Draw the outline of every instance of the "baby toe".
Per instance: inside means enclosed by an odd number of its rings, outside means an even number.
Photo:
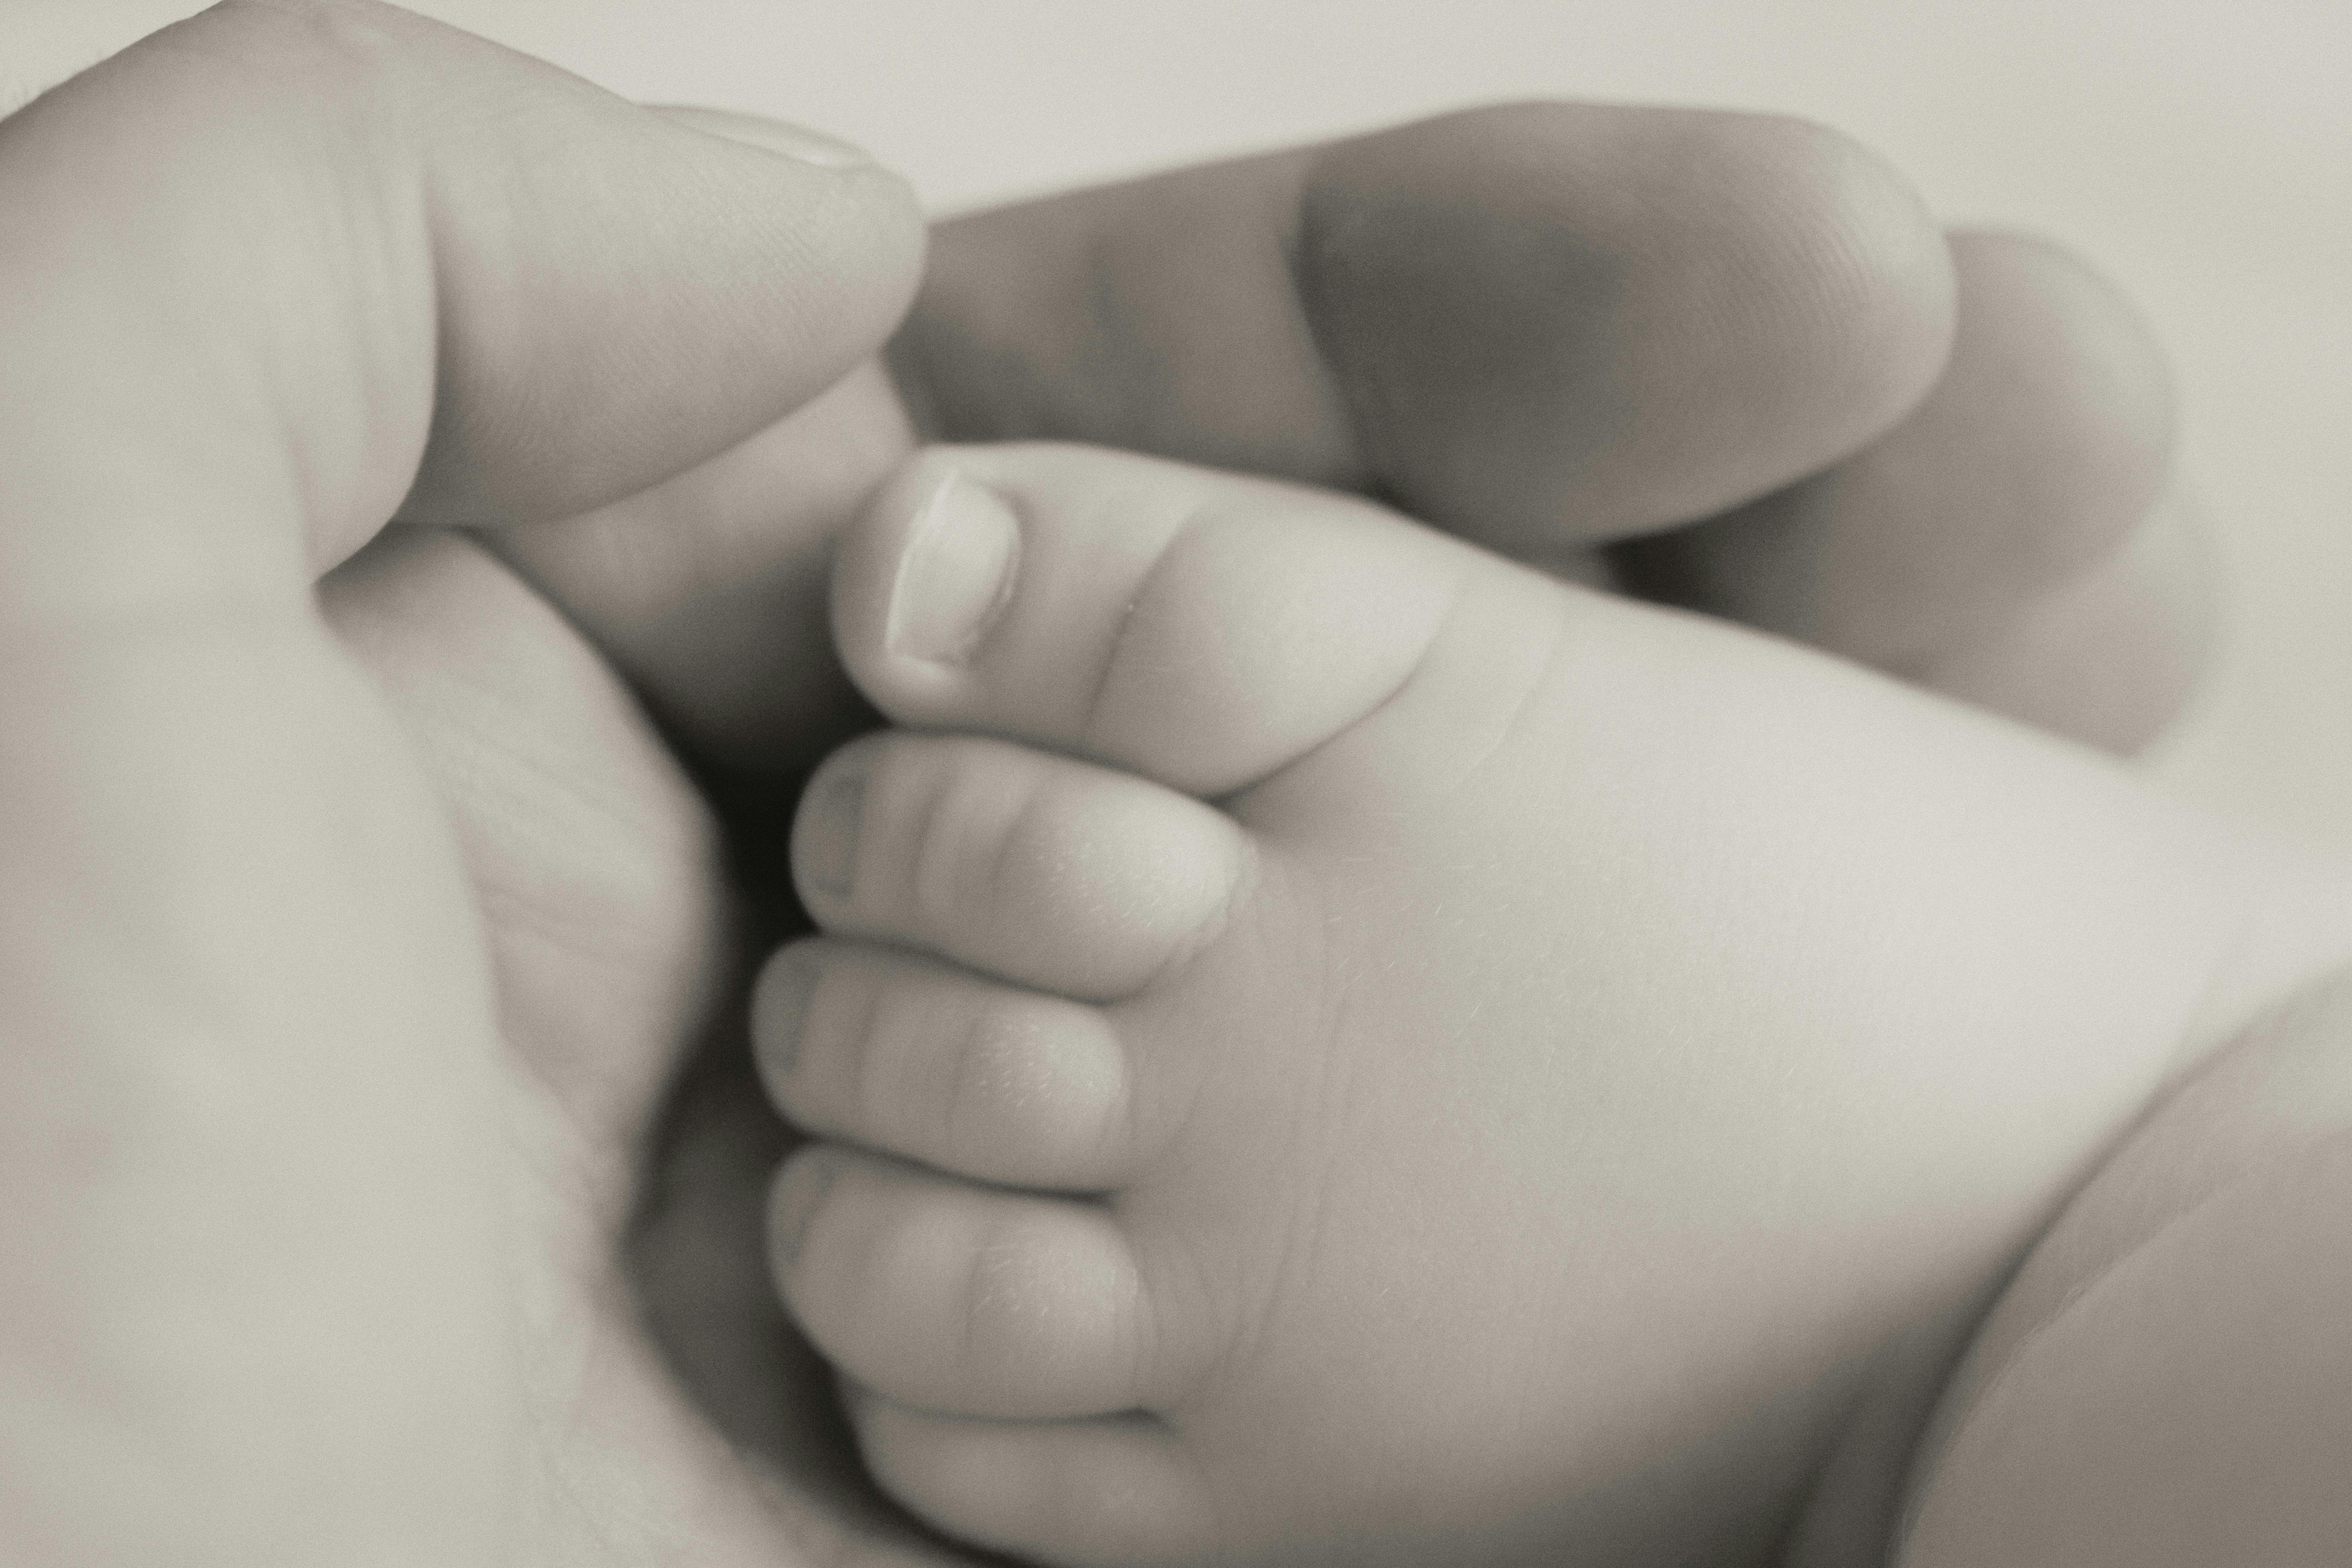
[[[852,676],[887,715],[916,727],[987,731],[1103,761],[1194,795],[1217,795],[1268,775],[1360,718],[1412,674],[1474,554],[1367,503],[1312,490],[1089,448],[1032,446],[935,451],[909,466],[845,538],[835,561],[835,634]]]
[[[1002,985],[918,955],[853,942],[817,939],[788,946],[768,963],[755,990],[751,1036],[762,1075],[780,1108],[800,1126],[972,1178],[1029,1187],[1102,1191],[1129,1178],[1138,1157],[1134,1098],[1127,1056],[1108,1018],[1093,1006]]]
[[[1233,821],[1191,799],[1129,775],[992,741],[890,733],[868,737],[835,753],[810,784],[793,830],[795,879],[808,910],[825,931],[925,949],[1017,984],[1102,1001],[1131,994],[1214,928],[1245,876],[1249,847]]]
[[[1135,1414],[1067,1422],[1027,1423],[961,1419],[911,1409],[856,1390],[848,1403],[861,1449],[877,1481],[919,1516],[965,1540],[1051,1565],[1080,1565],[1205,1561],[1214,1556],[1213,1510],[1192,1465],[1178,1452],[1171,1433],[1153,1417]]]
[[[1153,1394],[1149,1305],[1135,1258],[1112,1215],[1089,1205],[979,1187],[836,1145],[818,1145],[789,1160],[776,1181],[770,1205],[770,1259],[784,1302],[818,1348],[848,1375],[896,1400],[920,1408],[1000,1418],[1087,1416],[1138,1406]]]

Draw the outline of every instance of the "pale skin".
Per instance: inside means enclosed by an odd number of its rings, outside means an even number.
[[[793,1315],[845,1374],[866,1455],[887,1487],[953,1534],[1050,1563],[1762,1563],[1783,1548],[1888,1349],[1979,1304],[2158,1090],[2352,952],[2352,889],[2167,805],[2103,760],[1754,635],[1567,586],[1354,501],[1075,447],[935,452],[894,481],[838,555],[834,605],[843,655],[865,692],[903,729],[852,743],[814,775],[793,835],[798,887],[824,935],[786,949],[763,974],[753,1032],[779,1105],[825,1141],[787,1164],[772,1200],[772,1257]]]
[[[1082,440],[1385,496],[1427,521],[1581,581],[1609,581],[1769,628],[2117,751],[2144,743],[2179,705],[2204,647],[2209,585],[2191,503],[2173,486],[2169,370],[2133,308],[2084,265],[2046,241],[1993,232],[1937,233],[1913,193],[1865,152],[1820,128],[1770,117],[1548,105],[1487,110],[955,220],[938,228],[922,295],[889,353],[896,378],[873,366],[727,457],[586,517],[498,536],[498,549],[582,624],[699,755],[766,773],[800,768],[872,718],[842,679],[823,629],[824,543],[919,438]]]
[[[824,427],[898,397],[870,374],[795,422],[776,421],[879,347],[914,281],[919,235],[902,187],[869,172],[776,159],[680,128],[382,6],[284,3],[228,5],[111,62],[0,127],[7,599],[5,898],[5,1227],[6,1552],[37,1562],[897,1563],[964,1560],[862,1502],[828,1435],[817,1369],[776,1338],[725,1199],[759,1183],[775,1134],[728,1084],[675,1127],[652,1198],[641,1162],[665,1084],[715,1012],[736,952],[715,824],[612,665],[706,752],[744,724],[749,757],[815,756],[856,718],[764,720],[716,698],[698,734],[692,689],[730,650],[599,620],[598,604],[632,605],[653,628],[690,626],[709,580],[630,599],[643,574],[558,574],[500,537],[573,617],[463,534],[380,529],[388,517],[549,530],[604,540],[631,514],[691,546],[659,559],[764,563],[809,590],[826,532],[904,447],[904,417],[869,426],[868,468],[796,491]],[[1139,440],[1202,458],[1230,390],[1152,383],[1150,341],[1056,339],[1050,261],[1132,228],[1117,198],[1088,198],[950,229],[908,343],[937,370],[900,369],[949,435],[992,436],[1011,414],[944,396],[961,344],[1069,396],[1027,404],[1024,433]],[[1937,395],[1952,299],[1939,240],[1884,174],[1865,204],[1797,203],[1811,245],[1741,246],[1770,213],[1746,213],[1705,252],[1768,270],[1759,299],[1811,300],[1822,256],[1857,257],[1875,331],[1827,355],[1876,391],[1759,435],[1739,483],[1663,494],[1701,509],[1855,462],[1930,417],[1964,437],[1983,414]],[[1560,136],[1499,122],[1497,144],[1658,193],[1657,213],[1705,217],[1649,181],[1719,158],[1750,168],[1757,121],[1677,121],[1685,158],[1611,163],[1643,113],[1619,110]],[[1696,365],[1693,340],[1629,330],[1611,364],[1658,347],[1664,374],[1806,406],[1789,374],[1822,325],[1766,314]],[[718,597],[701,624],[754,636],[740,663],[787,712],[820,713],[842,689],[814,616],[759,616]],[[1357,432],[1323,397],[1279,398],[1265,413],[1265,468],[1326,480]],[[2131,422],[2060,377],[2048,419],[2060,470]],[[1572,408],[1616,405],[1576,375],[1439,376],[1426,382]],[[1818,132],[1780,128],[1796,192],[1876,167]],[[1853,485],[1798,493],[1788,538],[1851,541]],[[1236,301],[1137,284],[1171,338],[1204,334]],[[1249,173],[1203,172],[1195,189],[1284,233],[1280,205]],[[1475,257],[1475,214],[1438,213],[1397,258]],[[1084,427],[1106,373],[1162,417],[1129,430]],[[1402,412],[1382,439],[1442,447],[1460,424],[1443,405]],[[1792,614],[1845,547],[1794,557]],[[1417,470],[1374,440],[1360,470],[1391,487]],[[820,498],[768,533],[742,524],[780,495]],[[2109,647],[2171,638],[2172,622],[2134,612]],[[1394,340],[1337,319],[1324,350]],[[1526,338],[1562,342],[1574,320],[1535,314]],[[1961,640],[2014,645],[2003,616]],[[1280,271],[1235,274],[1244,303]],[[1633,469],[1673,455],[1654,431]],[[2161,712],[2178,681],[2134,691]]]

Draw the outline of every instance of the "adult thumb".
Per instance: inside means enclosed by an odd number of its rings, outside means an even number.
[[[689,466],[784,415],[875,349],[900,317],[920,268],[922,226],[907,186],[839,145],[738,121],[693,123],[635,106],[545,65],[373,0],[229,0],[79,77],[0,125],[0,416],[20,439],[0,486],[0,514],[27,520],[0,537],[0,570],[47,597],[119,599],[127,561],[173,574],[173,598],[211,580],[308,579],[354,550],[390,516],[481,524],[566,514],[619,497]]]

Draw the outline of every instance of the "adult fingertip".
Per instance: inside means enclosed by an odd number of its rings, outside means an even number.
[[[2176,416],[2171,375],[2161,348],[2130,301],[2077,257],[2050,242],[2008,233],[1956,232],[1948,243],[1958,278],[1958,326],[1952,347],[1927,396],[1895,427],[1832,468],[1694,527],[1633,542],[1612,555],[1622,584],[1642,595],[1723,615],[1968,695],[1973,700],[2105,744],[2132,727],[2076,721],[2077,697],[2122,675],[2152,647],[2142,637],[2073,636],[2063,658],[2046,629],[2027,638],[2050,662],[2039,671],[2008,653],[2021,616],[2049,622],[2053,595],[2106,568],[2158,510],[2170,479]],[[2106,624],[2125,603],[2112,593],[2065,616],[2067,625]]]
[[[1595,540],[1654,530],[1726,508],[1835,460],[1898,420],[1932,385],[1952,340],[1952,264],[1925,204],[1887,165],[1844,136],[1788,117],[1626,106],[1534,103],[1481,109],[1339,143],[1319,155],[1303,194],[1297,261],[1301,299],[1381,481],[1423,514],[1510,549]]]
[[[2048,493],[2039,509],[2041,526],[2002,542],[2053,581],[2111,556],[2154,512],[2173,485],[2179,419],[2176,385],[2168,353],[2137,304],[2084,257],[2049,237],[2018,230],[1955,230],[1949,241],[1962,278],[1963,318],[1951,378],[1965,365],[1978,383],[1977,400],[1984,409],[2005,404],[2032,420],[2052,457],[2035,467]]]
[[[740,110],[695,106],[649,106],[659,118],[724,143],[772,155],[792,183],[791,192],[778,192],[778,210],[799,216],[803,239],[789,258],[808,264],[812,282],[829,283],[838,298],[815,297],[807,312],[821,334],[839,346],[839,364],[822,373],[818,385],[829,385],[854,364],[870,356],[902,321],[922,280],[929,237],[929,223],[911,182],[856,142],[794,122]],[[805,183],[814,171],[824,186],[813,192]]]
[[[1942,229],[1916,188],[1875,153],[1839,131],[1800,119],[1740,115],[1751,133],[1722,140],[1715,176],[1733,211],[1727,223],[1743,227],[1751,328],[1769,350],[1757,367],[1780,382],[1792,426],[1786,441],[1784,480],[1845,456],[1895,425],[1929,395],[1948,362],[1955,340],[1958,288],[1953,259]]]
[[[443,277],[445,335],[472,351],[445,361],[434,447],[404,515],[438,521],[505,522],[576,515],[651,486],[773,425],[878,351],[911,302],[921,275],[927,228],[911,186],[848,143],[782,122],[726,111],[648,110],[542,79],[529,136],[562,139],[528,157],[517,147],[442,147],[437,218],[465,237],[443,251],[467,263]],[[478,171],[502,159],[511,171],[491,184]]]

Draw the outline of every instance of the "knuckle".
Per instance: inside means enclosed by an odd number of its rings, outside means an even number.
[[[964,825],[970,893],[983,907],[1003,911],[1021,910],[1066,889],[1055,888],[1055,879],[1069,865],[1066,849],[1069,826],[1066,798],[1047,775],[1024,770],[1000,798],[988,802],[986,811],[971,810]]]
[[[353,102],[378,109],[399,103],[404,43],[419,30],[416,19],[372,0],[227,0],[215,11],[212,22],[233,44],[226,58],[241,62],[285,89],[307,90],[324,79],[335,90],[318,100]]]
[[[993,834],[984,808],[990,804],[956,755],[909,746],[896,749],[893,792],[902,805],[890,815],[908,825],[909,849],[908,892],[914,913],[928,929],[954,929],[975,906],[976,882],[993,858],[985,847]]]

